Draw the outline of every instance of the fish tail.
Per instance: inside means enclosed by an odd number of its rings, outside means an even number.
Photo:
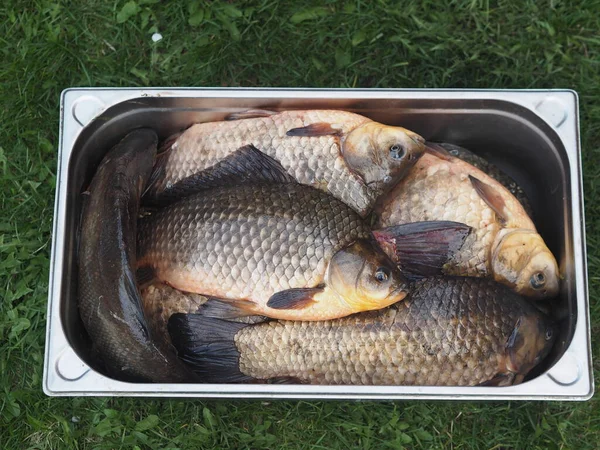
[[[238,331],[250,325],[206,317],[196,314],[186,314],[178,313],[171,316],[168,323],[168,330],[179,357],[199,376],[202,382],[213,383],[223,383],[250,382],[255,380],[240,371],[239,364],[240,354],[235,343],[235,337]]]

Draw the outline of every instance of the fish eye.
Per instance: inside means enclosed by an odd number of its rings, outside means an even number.
[[[542,272],[538,272],[534,274],[533,274],[530,280],[530,283],[533,289],[541,289],[545,284],[546,280],[545,276]]]
[[[552,328],[548,328],[546,331],[545,337],[546,341],[547,341],[551,340],[553,336],[553,332]]]
[[[391,158],[396,160],[400,160],[405,157],[406,151],[402,146],[398,144],[395,144],[390,147],[390,154]]]
[[[376,270],[375,274],[375,278],[377,282],[382,283],[388,280],[390,275],[390,270],[384,267],[380,267]]]

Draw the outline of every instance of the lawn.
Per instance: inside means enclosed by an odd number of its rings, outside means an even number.
[[[598,448],[600,440],[600,404],[596,398],[584,403],[536,402],[392,402],[216,401],[80,398],[47,398],[41,390],[51,234],[59,125],[59,96],[63,89],[76,86],[219,86],[499,88],[572,88],[579,93],[594,354],[600,354],[599,260],[600,202],[600,1],[466,1],[280,2],[265,0],[246,2],[183,1],[178,4],[149,0],[104,2],[100,1],[5,0],[0,6],[0,206],[0,418],[0,445],[4,448],[343,448]],[[159,31],[164,39],[153,43],[151,35]],[[600,364],[595,360],[596,381],[600,372]]]

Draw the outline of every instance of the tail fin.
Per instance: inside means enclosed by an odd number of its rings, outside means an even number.
[[[254,379],[242,373],[239,368],[240,354],[235,343],[235,334],[249,325],[211,318],[196,314],[186,314],[178,313],[171,316],[168,323],[168,330],[179,357],[197,374],[204,383],[230,383],[255,381]]]
[[[408,275],[413,275],[423,277],[439,275],[443,267],[461,247],[473,228],[461,223],[448,221],[424,221],[398,225],[374,231],[373,234],[381,247],[396,264]]]

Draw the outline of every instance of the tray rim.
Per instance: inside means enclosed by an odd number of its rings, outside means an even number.
[[[62,91],[60,99],[60,126],[52,246],[50,263],[46,343],[44,362],[43,391],[50,396],[124,396],[285,399],[315,399],[390,400],[395,399],[488,400],[588,400],[594,395],[594,384],[591,349],[589,298],[588,289],[582,166],[579,127],[579,100],[577,92],[571,89],[425,89],[402,88],[370,89],[336,88],[273,88],[251,87],[230,88],[210,87],[146,88],[124,87],[72,87]],[[586,350],[578,349],[577,356],[584,356],[585,361],[579,361],[580,378],[573,385],[563,385],[560,392],[556,392],[558,382],[552,381],[555,392],[531,392],[526,388],[552,378],[547,372],[524,384],[502,388],[491,387],[393,386],[351,386],[352,392],[344,392],[349,386],[300,386],[205,384],[161,384],[127,383],[114,380],[90,369],[78,378],[68,380],[59,374],[58,362],[70,348],[62,327],[59,310],[62,269],[57,272],[57,260],[63,260],[64,237],[59,231],[64,228],[64,216],[66,205],[66,178],[71,152],[82,127],[71,117],[65,117],[76,100],[87,95],[100,98],[105,105],[98,113],[121,102],[141,97],[274,98],[322,99],[325,93],[325,98],[374,99],[416,99],[503,100],[522,106],[538,116],[557,132],[567,152],[571,182],[573,234],[576,294],[578,313],[575,335],[565,353],[553,368],[567,357],[576,340],[586,339]],[[557,98],[572,115],[568,132],[561,132],[547,119],[532,108],[549,95]],[[92,377],[98,389],[86,389]],[[71,349],[72,356],[83,364]]]

